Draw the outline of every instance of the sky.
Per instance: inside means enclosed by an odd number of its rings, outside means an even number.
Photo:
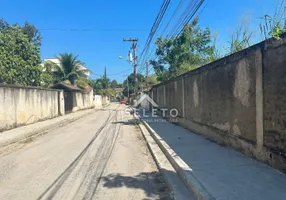
[[[157,15],[163,0],[142,0],[138,1],[130,0],[106,0],[102,1],[96,0],[43,0],[39,1],[31,0],[0,0],[0,16],[12,24],[17,23],[22,24],[26,21],[36,26],[41,32],[43,39],[41,49],[41,55],[42,59],[49,58],[53,58],[60,53],[66,52],[70,52],[79,57],[92,72],[91,78],[97,78],[104,73],[105,65],[107,69],[107,76],[112,79],[122,82],[133,70],[131,64],[126,61],[127,56],[131,43],[123,42],[123,38],[135,37],[139,39],[139,43],[138,54],[143,48],[153,23]],[[230,36],[237,28],[243,19],[248,19],[250,28],[254,33],[255,38],[253,43],[257,42],[261,40],[259,26],[262,17],[266,14],[273,15],[278,0],[206,0],[198,14],[200,19],[199,23],[202,28],[210,27],[213,36],[217,37],[218,46],[222,49],[227,47]],[[170,4],[157,35],[167,22],[180,0],[171,0]],[[124,59],[119,59],[120,55]]]

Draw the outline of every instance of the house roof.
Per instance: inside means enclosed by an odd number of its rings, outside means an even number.
[[[115,91],[118,92],[123,92],[124,88],[115,88]]]
[[[63,89],[65,91],[79,91],[83,92],[82,91],[79,87],[68,84],[67,84],[64,82],[60,82],[56,84],[51,87],[51,88],[56,89]]]

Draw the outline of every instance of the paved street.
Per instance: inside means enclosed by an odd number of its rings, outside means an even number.
[[[103,109],[99,110],[66,126],[60,127],[41,136],[14,145],[8,149],[0,150],[0,199],[19,199],[23,200],[40,199],[159,199],[168,196],[168,191],[152,157],[148,150],[141,134],[133,122],[132,117],[125,114],[126,105],[113,104]]]

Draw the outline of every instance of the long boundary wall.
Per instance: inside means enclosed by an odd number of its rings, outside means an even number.
[[[247,155],[267,163],[281,170],[286,170],[286,78],[286,40],[284,36],[284,39],[278,40],[268,40],[199,68],[188,72],[167,82],[154,86],[151,91],[152,98],[158,104],[161,109],[166,108],[169,110],[174,108],[178,110],[178,120],[181,125],[195,132],[203,135],[217,142],[234,148],[242,152]]]
[[[0,131],[7,130],[19,126],[33,123],[39,121],[56,117],[60,115],[64,115],[64,105],[63,92],[60,90],[48,89],[44,89],[32,87],[26,87],[10,85],[4,85],[0,84]]]

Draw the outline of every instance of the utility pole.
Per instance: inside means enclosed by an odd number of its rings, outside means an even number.
[[[127,83],[128,95],[128,100],[130,98],[129,91],[130,93],[129,84],[129,78],[128,77],[129,77],[128,73],[127,75],[124,75],[124,77],[127,76],[127,79],[126,78]]]
[[[146,88],[148,91],[148,72],[149,74],[148,66],[148,64],[149,66],[148,61],[146,61]]]
[[[130,96],[129,93],[129,85],[128,74],[127,77],[127,82],[128,94],[128,101]]]
[[[134,86],[136,87],[137,78],[136,74],[137,60],[137,54],[136,56],[137,49],[138,39],[136,38],[127,38],[129,39],[123,38],[123,41],[126,42],[132,42],[131,50],[133,51],[132,56],[133,54],[132,58],[133,56],[133,61],[134,73],[133,71],[134,78],[134,82],[135,82]],[[135,94],[136,96],[136,93],[134,90]],[[131,59],[130,61],[132,61]]]
[[[105,89],[108,89],[108,83],[107,78],[106,67],[105,65],[104,76],[104,80],[103,80],[105,83]]]
[[[286,26],[286,6],[284,6],[284,26]]]

